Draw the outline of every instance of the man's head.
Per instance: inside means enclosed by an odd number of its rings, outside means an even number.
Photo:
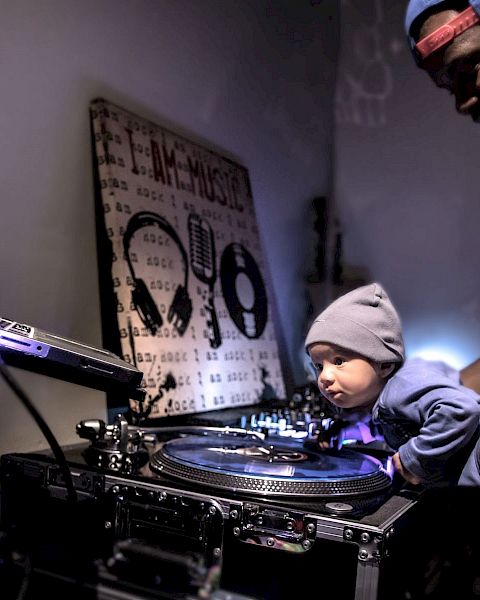
[[[410,44],[420,67],[426,71],[437,85],[450,91],[455,97],[456,109],[463,114],[469,114],[476,121],[480,119],[480,0],[410,0],[406,11],[405,25]]]
[[[317,371],[318,383],[321,392],[334,404],[347,408],[367,406],[376,399],[387,378],[397,366],[403,363],[405,355],[400,318],[382,286],[376,282],[356,289],[340,297],[327,307],[314,321],[306,337],[305,346]]]

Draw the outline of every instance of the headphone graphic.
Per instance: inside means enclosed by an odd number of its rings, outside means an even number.
[[[192,302],[188,292],[188,257],[179,236],[167,220],[154,212],[143,211],[133,215],[128,222],[123,238],[124,257],[127,262],[133,281],[133,286],[131,298],[142,322],[153,336],[163,324],[163,319],[143,279],[136,277],[129,253],[131,240],[136,231],[144,227],[154,225],[169,235],[179,249],[184,263],[185,276],[183,285],[178,286],[167,314],[167,319],[176,329],[181,336],[185,333],[192,314]]]

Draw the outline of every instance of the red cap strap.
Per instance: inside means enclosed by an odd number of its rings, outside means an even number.
[[[463,11],[451,20],[420,40],[415,47],[421,58],[423,60],[436,51],[450,42],[464,31],[480,21],[480,17],[471,6]]]

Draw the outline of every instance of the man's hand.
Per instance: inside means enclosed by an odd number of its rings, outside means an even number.
[[[398,452],[393,455],[392,459],[395,470],[407,481],[415,485],[421,484],[421,479],[417,476],[408,471],[403,465],[401,461],[399,453]]]

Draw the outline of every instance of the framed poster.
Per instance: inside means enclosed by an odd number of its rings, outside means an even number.
[[[264,267],[247,168],[103,99],[96,99],[90,106],[95,166],[98,256],[104,345],[143,371],[146,401],[143,405],[144,417],[152,418],[209,411],[221,408],[254,404],[265,396],[285,398],[285,390],[264,274]]]

